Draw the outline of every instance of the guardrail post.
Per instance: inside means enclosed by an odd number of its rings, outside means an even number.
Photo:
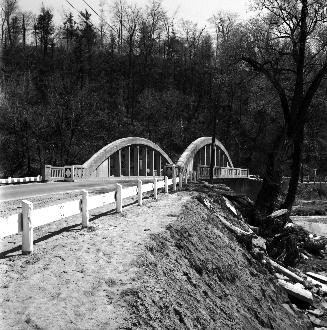
[[[118,184],[116,184],[116,211],[119,213],[123,212],[122,211],[122,185]]]
[[[183,180],[183,176],[181,171],[179,174],[179,189],[181,189],[183,185],[182,180]]]
[[[176,191],[176,176],[175,165],[173,165],[172,168],[172,173],[173,187],[173,191]]]
[[[154,187],[154,199],[158,200],[157,199],[158,197],[157,188],[158,190],[157,185],[157,178],[154,178],[153,189]]]
[[[138,180],[138,205],[141,206],[142,206],[142,181],[140,180]]]
[[[22,244],[22,253],[25,254],[31,254],[33,251],[33,225],[32,221],[33,203],[29,201],[23,199],[22,204],[23,225]]]
[[[83,228],[87,228],[89,224],[89,219],[88,202],[88,191],[84,190],[82,190],[82,226]]]
[[[165,193],[168,194],[168,177],[166,176],[164,177],[165,183]]]

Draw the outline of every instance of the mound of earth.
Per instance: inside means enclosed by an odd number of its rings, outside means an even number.
[[[36,232],[35,254],[23,257],[18,250],[21,237],[17,235],[4,239],[1,245],[0,276],[1,329],[298,329],[309,329],[310,325],[306,316],[291,307],[287,296],[276,284],[276,280],[260,262],[254,259],[242,244],[197,198],[197,191],[185,191],[169,195],[160,195],[159,200],[147,199],[142,207],[130,206],[125,208],[123,214],[109,214],[107,210],[101,208],[91,215],[91,228],[81,229],[79,217],[74,217],[45,226]],[[217,196],[214,209],[236,226],[243,227],[242,220],[228,207],[222,196]]]
[[[165,232],[151,235],[151,242],[147,244],[145,252],[138,264],[142,270],[139,276],[137,287],[125,289],[120,295],[130,311],[128,319],[124,324],[124,328],[157,329],[298,329],[308,328],[308,323],[283,303],[288,300],[282,291],[277,287],[274,279],[237,241],[234,236],[194,198],[185,205],[183,212],[176,221],[168,226]],[[231,213],[227,216],[236,221],[236,217]],[[221,212],[228,212],[222,207]]]

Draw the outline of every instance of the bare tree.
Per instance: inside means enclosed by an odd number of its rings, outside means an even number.
[[[326,2],[322,0],[265,0],[256,2],[257,7],[264,14],[254,20],[246,27],[247,35],[245,43],[245,51],[242,59],[252,68],[266,77],[273,87],[278,95],[285,124],[274,141],[272,151],[269,155],[266,173],[261,191],[258,196],[257,205],[259,212],[264,213],[271,212],[278,201],[281,185],[283,163],[290,157],[292,158],[291,175],[287,196],[282,206],[290,209],[293,205],[298,184],[302,155],[305,124],[309,121],[310,105],[327,71],[327,40],[326,36],[327,8]]]
[[[211,25],[215,28],[216,46],[216,57],[217,57],[221,48],[220,46],[221,46],[223,42],[227,42],[230,38],[237,24],[237,14],[224,11],[219,11],[215,14],[208,20]]]
[[[2,43],[5,47],[6,46],[8,41],[10,47],[13,43],[12,36],[12,24],[11,26],[12,21],[11,21],[18,8],[17,5],[17,0],[2,0],[1,5],[1,10],[3,14],[2,17],[2,32],[1,30]]]

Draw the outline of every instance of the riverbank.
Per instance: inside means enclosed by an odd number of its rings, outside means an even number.
[[[292,211],[292,216],[312,216],[327,215],[327,199],[319,196],[318,189],[323,189],[327,191],[327,184],[321,183],[323,184],[317,183],[318,184],[299,183],[298,190],[295,202]]]

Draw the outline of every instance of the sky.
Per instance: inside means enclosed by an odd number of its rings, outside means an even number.
[[[207,19],[219,10],[233,11],[239,14],[240,18],[245,18],[248,16],[249,0],[163,0],[163,6],[168,12],[169,16],[173,16],[177,9],[176,18],[180,18],[192,20],[193,22],[198,23],[198,27],[201,28],[208,25]],[[45,7],[53,9],[55,22],[61,22],[65,11],[71,11],[76,14],[76,11],[64,0],[18,0],[19,6],[22,10],[27,10],[38,13],[43,2]],[[88,11],[92,13],[83,0],[67,0],[78,10],[88,9]],[[99,8],[99,0],[84,0],[98,12]],[[128,0],[127,3],[135,3],[142,7],[144,7],[148,2],[148,0]],[[106,0],[106,16],[110,18],[110,7],[114,2],[114,0]],[[90,18],[97,24],[97,20],[95,14]]]

